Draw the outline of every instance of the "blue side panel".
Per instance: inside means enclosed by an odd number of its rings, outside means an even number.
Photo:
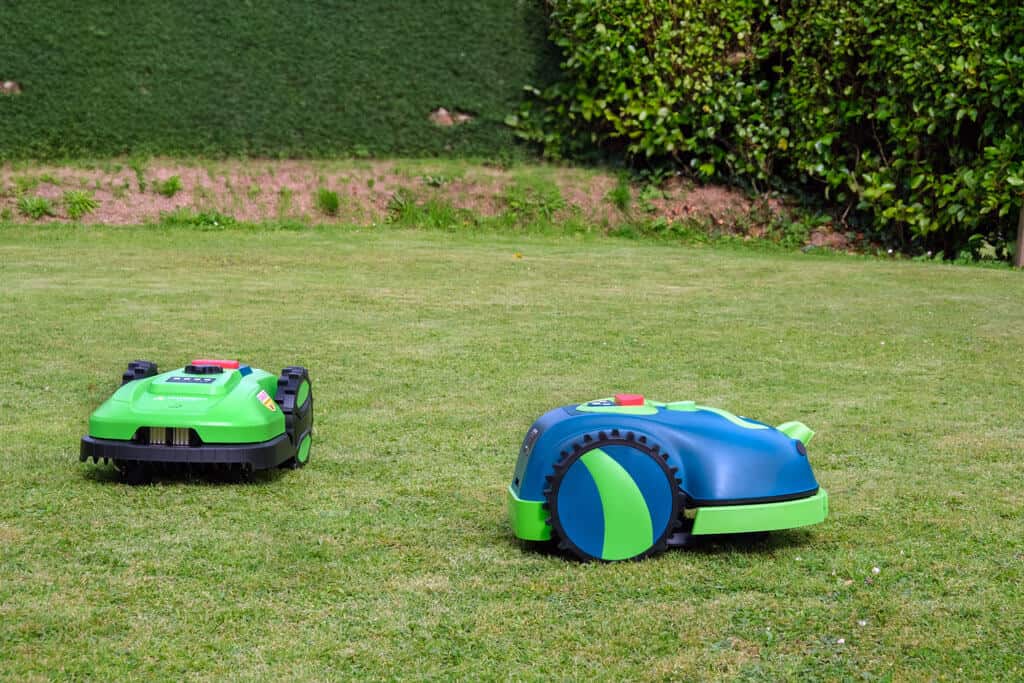
[[[662,469],[651,457],[640,451],[626,446],[608,446],[601,449],[628,472],[640,490],[646,503],[651,519],[653,535],[651,543],[655,542],[662,534],[670,521],[672,506],[672,488]]]
[[[673,428],[667,435],[670,441],[669,449],[678,458],[687,493],[696,500],[706,502],[769,498],[814,490],[818,486],[806,457],[800,454],[793,439],[775,429],[745,429],[714,413],[707,411],[696,411],[667,416]]]
[[[558,516],[566,536],[583,551],[595,557],[602,557],[604,538],[604,512],[597,486],[587,467],[578,459],[566,473],[559,488],[556,504],[559,510],[572,511]]]
[[[521,499],[542,501],[545,477],[551,475],[562,450],[568,450],[585,434],[614,429],[645,435],[664,449],[670,465],[679,468],[683,491],[701,504],[734,503],[794,495],[816,490],[818,486],[807,457],[797,450],[796,441],[774,428],[749,429],[707,410],[682,411],[659,408],[657,414],[641,416],[583,413],[569,406],[549,411],[534,424],[538,432],[524,442],[514,476],[513,485]],[[652,499],[649,504],[653,514],[663,507]],[[620,465],[630,468],[629,459],[617,460]],[[646,497],[648,487],[641,487]],[[640,475],[631,471],[635,479]]]

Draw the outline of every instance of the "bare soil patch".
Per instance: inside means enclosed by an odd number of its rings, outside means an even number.
[[[57,215],[40,221],[69,220],[61,201],[65,190],[89,190],[100,205],[81,219],[82,223],[123,225],[158,222],[164,214],[182,209],[217,212],[244,222],[292,220],[320,223],[371,224],[386,221],[391,201],[399,191],[420,201],[443,202],[483,217],[499,216],[526,202],[556,220],[578,220],[604,229],[631,222],[660,219],[669,222],[692,222],[715,232],[762,237],[770,223],[788,210],[780,199],[772,197],[752,198],[733,188],[696,184],[677,177],[655,187],[631,186],[627,206],[611,197],[620,181],[613,173],[571,167],[537,166],[504,168],[459,162],[422,160],[341,161],[249,160],[202,162],[156,159],[142,165],[119,161],[102,162],[92,166],[0,167],[0,218],[16,221],[31,221],[18,213],[17,199],[24,195],[48,197]],[[317,212],[314,198],[321,187],[337,192],[341,200],[338,214],[329,216]],[[838,249],[850,248],[843,234],[826,231],[813,234],[808,243]],[[169,197],[156,192],[156,185],[177,175],[183,189]]]

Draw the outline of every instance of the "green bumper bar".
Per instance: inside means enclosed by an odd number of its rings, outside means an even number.
[[[547,511],[543,509],[543,501],[534,501],[519,499],[510,484],[507,493],[508,512],[512,528],[515,536],[523,540],[536,541],[545,541],[551,539],[551,528],[546,522],[548,515]]]
[[[701,535],[757,532],[795,528],[820,523],[828,516],[828,494],[822,487],[816,494],[810,497],[796,500],[758,504],[703,507],[697,509],[692,534]],[[551,539],[551,528],[546,522],[549,513],[543,508],[543,501],[533,501],[520,499],[509,485],[507,492],[508,514],[514,534],[520,539],[532,541],[545,541]]]
[[[828,493],[820,487],[818,492],[811,497],[788,501],[758,504],[705,507],[697,508],[692,534],[697,535],[757,532],[794,528],[819,523],[826,518],[828,511]]]

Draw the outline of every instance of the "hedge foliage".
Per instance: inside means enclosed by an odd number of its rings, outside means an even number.
[[[530,88],[535,98],[508,121],[522,137],[542,144],[549,155],[579,155],[594,147],[640,159],[671,160],[706,178],[723,177],[756,185],[795,185],[836,203],[849,223],[869,221],[878,232],[910,250],[938,249],[951,256],[986,242],[1002,250],[1014,235],[1024,184],[1024,5],[1014,0],[879,0],[869,3],[826,0],[552,0],[550,5],[550,36],[562,52],[563,79],[544,89]]]
[[[305,0],[226,2],[171,2],[151,0],[117,3],[101,0],[16,0],[0,3],[0,79],[20,82],[21,94],[0,96],[0,160],[147,154],[184,154],[319,157],[342,155],[458,155],[495,156],[508,154],[515,140],[502,120],[522,102],[521,84],[557,73],[557,58],[545,37],[546,21],[540,0],[479,0],[470,9],[457,0],[421,2],[312,2]],[[475,114],[473,122],[450,128],[438,128],[428,121],[429,112],[439,107]]]

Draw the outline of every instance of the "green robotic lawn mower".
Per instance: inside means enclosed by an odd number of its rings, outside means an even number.
[[[156,364],[146,361],[131,361],[122,377],[122,386],[90,416],[88,435],[81,439],[80,461],[112,462],[128,482],[142,482],[156,469],[199,467],[244,472],[280,467],[302,467],[309,461],[312,440],[313,396],[308,370],[298,366],[285,367],[278,376],[231,360],[202,360],[169,372],[159,373]]]

